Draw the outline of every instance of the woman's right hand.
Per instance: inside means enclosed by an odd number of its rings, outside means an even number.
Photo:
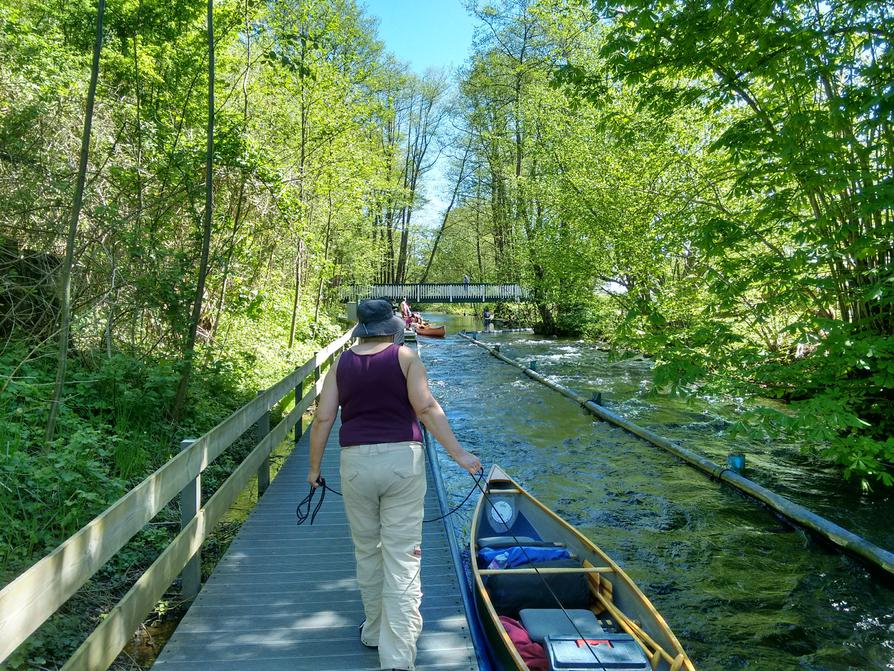
[[[457,464],[459,465],[470,474],[474,476],[482,469],[481,463],[477,456],[463,449],[462,452],[454,456],[453,457]]]

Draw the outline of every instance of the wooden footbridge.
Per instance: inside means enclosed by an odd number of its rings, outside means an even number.
[[[405,298],[412,304],[437,303],[477,303],[514,302],[529,301],[531,292],[517,284],[423,283],[421,284],[393,284],[349,285],[342,288],[341,295],[342,302],[353,302],[369,298],[386,298],[393,301],[399,301]]]
[[[294,506],[307,489],[308,432],[277,475],[164,648],[154,667],[164,671],[186,671],[237,668],[241,671],[273,671],[281,669],[310,669],[328,671],[379,669],[378,653],[359,644],[358,627],[364,615],[354,575],[353,547],[341,498],[329,493],[314,525],[295,525]],[[417,663],[424,669],[478,669],[449,549],[444,521],[424,526],[422,573],[424,631],[418,645]],[[336,425],[324,456],[322,472],[335,491],[341,490],[338,474],[339,450]],[[425,502],[426,519],[440,515],[435,486],[430,485]],[[427,478],[433,482],[431,468]]]
[[[238,669],[242,671],[379,669],[377,653],[360,645],[358,631],[363,612],[355,579],[352,543],[341,499],[330,494],[314,525],[295,525],[295,504],[306,492],[309,432],[302,432],[301,418],[322,389],[322,373],[351,341],[347,333],[199,439],[182,443],[180,453],[0,592],[0,662],[5,660],[178,494],[181,498],[182,530],[63,666],[64,671],[93,671],[107,669],[180,574],[185,598],[196,598],[154,665],[163,671]],[[418,645],[418,662],[423,668],[464,671],[487,668],[487,662],[478,660],[477,630],[469,626],[470,603],[453,533],[445,520],[423,526],[422,578],[424,631]],[[202,588],[199,556],[203,541],[256,474],[260,501]],[[200,473],[234,441],[254,427],[258,436],[257,446],[203,505]],[[433,450],[429,444],[428,492],[425,503],[426,520],[446,511],[446,498]],[[268,455],[294,428],[297,445],[271,483]],[[324,458],[323,472],[332,486],[339,490],[337,426]],[[271,431],[271,409],[293,406]]]

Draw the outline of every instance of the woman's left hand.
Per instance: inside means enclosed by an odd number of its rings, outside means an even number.
[[[310,487],[316,488],[320,486],[320,484],[318,481],[320,477],[320,469],[309,469],[307,477],[307,482],[312,486]]]
[[[459,465],[469,473],[474,476],[481,470],[482,466],[480,461],[476,455],[463,449],[461,453],[453,457],[457,464]]]

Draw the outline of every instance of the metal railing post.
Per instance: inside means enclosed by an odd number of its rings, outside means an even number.
[[[268,454],[264,459],[258,468],[257,475],[257,485],[258,497],[259,499],[270,484],[270,459]],[[265,438],[270,431],[270,409],[268,407],[264,414],[260,417],[256,423],[256,433],[258,437],[258,443]],[[265,391],[260,391],[258,395],[265,393]]]
[[[186,527],[196,515],[201,505],[201,473],[182,489],[180,494],[181,530]],[[187,600],[193,600],[197,595],[201,587],[201,552],[199,548],[186,564],[181,574],[181,588],[183,597]],[[186,439],[181,441],[180,446],[181,452],[187,449],[194,443],[196,439]]]

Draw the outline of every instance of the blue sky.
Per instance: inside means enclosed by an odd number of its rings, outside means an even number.
[[[416,73],[422,74],[428,67],[451,69],[462,65],[468,55],[473,35],[474,22],[465,10],[462,0],[360,0],[369,14],[379,18],[379,36],[385,43],[386,49],[403,61],[408,62]]]

